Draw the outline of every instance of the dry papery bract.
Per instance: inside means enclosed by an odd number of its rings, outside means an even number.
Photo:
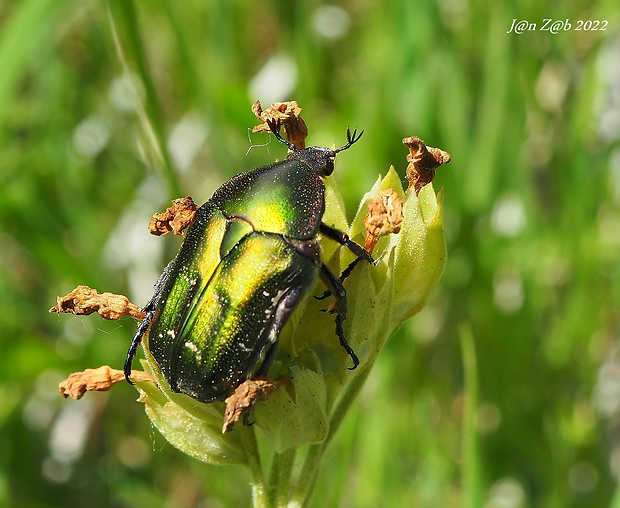
[[[224,423],[222,429],[222,434],[233,430],[234,423],[238,421],[255,403],[268,398],[274,390],[286,384],[286,380],[281,380],[273,381],[266,378],[256,378],[247,380],[237,387],[234,393],[225,400],[226,406],[224,417]]]
[[[449,163],[451,159],[451,155],[447,152],[441,149],[427,146],[422,139],[416,136],[403,138],[403,144],[409,148],[410,154],[406,157],[409,164],[407,168],[406,177],[409,182],[408,192],[413,186],[417,195],[420,192],[421,188],[430,183],[435,177],[436,169],[441,165]]]
[[[171,207],[167,208],[165,212],[153,214],[152,218],[149,224],[149,232],[155,236],[160,236],[168,233],[172,231],[177,235],[181,235],[184,230],[193,222],[198,207],[189,195],[185,197],[173,200]]]
[[[378,239],[389,234],[395,234],[399,233],[403,220],[403,201],[394,189],[390,188],[385,190],[379,190],[375,197],[368,204],[368,212],[365,218],[364,224],[367,232],[364,249],[372,253],[376,244]]]
[[[308,130],[306,124],[300,115],[302,110],[296,101],[282,102],[273,103],[269,108],[263,110],[259,100],[252,105],[252,111],[263,123],[253,128],[253,132],[272,132],[267,123],[268,120],[273,121],[283,127],[286,139],[293,144],[299,149],[305,148],[305,139],[308,135]]]
[[[79,285],[72,291],[66,295],[57,297],[57,305],[53,307],[48,311],[51,313],[71,313],[77,315],[89,315],[96,312],[104,318],[108,320],[117,320],[125,316],[129,316],[139,320],[144,320],[145,314],[141,308],[130,302],[126,296],[106,292],[100,293],[96,290],[84,285]]]
[[[72,373],[68,378],[59,384],[59,392],[66,398],[80,399],[87,391],[106,391],[112,388],[113,385],[125,380],[125,375],[123,371],[112,368],[108,366],[102,366],[96,369],[87,369],[81,372]],[[151,375],[141,371],[132,371],[132,380],[136,382],[142,382],[147,381],[156,382]]]

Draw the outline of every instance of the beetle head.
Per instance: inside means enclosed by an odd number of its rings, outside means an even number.
[[[343,146],[337,149],[333,149],[322,147],[310,147],[302,149],[298,148],[292,143],[289,142],[279,134],[280,122],[275,120],[267,120],[267,124],[278,141],[286,145],[291,152],[289,158],[302,161],[318,172],[322,176],[327,176],[331,175],[334,169],[334,163],[336,154],[349,148],[360,139],[364,132],[363,130],[358,134],[356,128],[351,134],[350,127],[347,128],[347,143]]]

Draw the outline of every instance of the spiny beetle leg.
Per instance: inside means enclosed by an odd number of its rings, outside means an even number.
[[[339,279],[342,284],[351,274],[355,267],[363,258],[357,258],[353,260],[341,274]],[[322,300],[325,299],[331,295],[331,290],[326,290],[320,295],[314,298],[318,300]]]
[[[294,144],[289,142],[284,138],[282,136],[279,131],[281,126],[280,120],[271,119],[267,119],[266,122],[271,131],[279,142],[280,142],[287,146],[290,150],[294,151],[298,149]]]
[[[376,262],[372,257],[361,245],[351,240],[347,234],[335,228],[330,227],[323,223],[321,223],[320,228],[321,233],[330,238],[345,246],[358,257],[349,264],[342,273],[339,279],[341,283],[350,275],[357,264],[363,259],[376,266]],[[327,298],[332,292],[328,289],[319,296],[314,298],[320,300]]]
[[[358,257],[349,264],[342,273],[339,279],[342,284],[347,277],[351,274],[355,267],[355,266],[363,259]]]
[[[289,318],[302,299],[305,293],[305,287],[294,287],[288,289],[284,296],[269,311],[276,314],[270,327],[265,334],[269,339],[272,344],[266,353],[264,361],[252,378],[267,376],[269,370],[275,358],[278,344],[278,339],[283,328]],[[254,421],[250,421],[250,415],[252,406],[244,409],[242,413],[244,427],[254,425]]]
[[[141,342],[144,335],[147,331],[155,315],[156,311],[157,303],[167,277],[171,269],[172,261],[166,267],[154,285],[154,293],[152,298],[142,310],[146,313],[145,317],[139,325],[134,336],[126,357],[123,370],[127,382],[132,385],[135,384],[130,380],[133,359]]]
[[[325,264],[321,264],[321,268],[320,277],[327,286],[330,293],[334,295],[336,299],[336,308],[333,312],[337,313],[335,321],[336,327],[336,334],[339,338],[340,344],[351,358],[353,362],[353,367],[347,369],[354,370],[360,363],[359,359],[354,351],[346,340],[343,328],[343,323],[346,318],[347,312],[347,303],[346,290],[338,278],[329,270]]]
[[[133,339],[127,354],[123,369],[125,376],[127,382],[132,385],[134,384],[131,380],[132,361],[135,356],[144,335],[147,331],[155,314],[155,311],[149,311],[146,315],[142,322],[139,325]]]
[[[305,287],[291,287],[286,292],[271,311],[276,313],[270,327],[265,333],[272,345],[268,351],[261,366],[253,377],[258,376],[266,376],[274,359],[280,334],[284,326],[302,299],[305,293]]]
[[[344,335],[343,324],[345,316],[338,314],[335,321],[336,323],[336,332],[339,338],[341,346],[342,346],[351,358],[353,362],[353,367],[347,367],[348,370],[355,370],[359,364],[360,361],[354,350],[351,347],[346,340]]]
[[[354,254],[359,258],[365,259],[365,260],[374,265],[375,262],[371,255],[360,245],[349,238],[347,234],[335,228],[329,226],[324,223],[320,223],[320,232],[329,238],[345,246]]]

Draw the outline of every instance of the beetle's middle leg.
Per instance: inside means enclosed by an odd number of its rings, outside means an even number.
[[[360,362],[355,352],[348,343],[344,334],[343,323],[346,317],[348,311],[346,291],[340,279],[333,274],[325,264],[322,264],[320,274],[321,278],[328,288],[328,294],[332,294],[336,299],[336,307],[333,311],[336,315],[335,321],[336,327],[336,333],[342,346],[353,361],[353,367],[347,369],[352,371],[358,366]]]

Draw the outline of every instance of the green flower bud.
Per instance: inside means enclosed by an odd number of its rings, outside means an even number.
[[[328,311],[333,299],[308,298],[298,308],[280,336],[278,355],[269,374],[272,379],[285,378],[290,382],[273,392],[268,400],[257,403],[252,409],[251,417],[278,454],[302,445],[322,443],[329,434],[336,405],[351,384],[370,368],[393,330],[422,309],[442,274],[446,260],[442,215],[442,192],[436,195],[431,184],[422,188],[418,195],[414,192],[404,193],[398,174],[391,168],[385,178],[380,178],[363,199],[351,227],[347,225],[343,202],[333,179],[326,180],[326,210],[323,220],[326,224],[348,232],[351,238],[362,244],[366,233],[364,222],[369,202],[381,191],[393,189],[403,202],[403,219],[399,232],[377,239],[373,254],[378,264],[359,263],[345,282],[348,300],[348,313],[344,328],[346,339],[360,358],[360,366],[351,372],[351,359],[340,345],[334,329],[334,317]],[[139,385],[149,418],[167,440],[182,451],[205,462],[219,464],[245,462],[246,455],[240,435],[248,429],[241,429],[225,434],[221,433],[224,405],[220,403],[203,404],[183,395],[172,393],[157,369],[156,364],[147,352],[147,362],[162,391],[147,382]],[[340,273],[354,258],[350,252],[328,239],[323,239],[323,257],[334,273]],[[319,282],[312,294],[319,295],[324,289]]]

